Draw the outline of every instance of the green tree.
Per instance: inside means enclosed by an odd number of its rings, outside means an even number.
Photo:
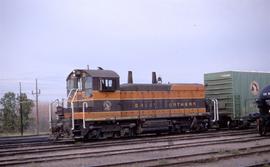
[[[22,108],[23,124],[24,129],[28,128],[30,124],[33,120],[30,116],[31,111],[34,104],[32,100],[28,99],[26,94],[24,93],[21,94],[21,100],[19,95],[16,99],[16,97],[15,93],[11,92],[7,92],[9,93],[5,93],[3,97],[1,98],[0,103],[2,106],[1,112],[2,128],[4,132],[16,132],[20,129],[21,123],[20,118],[20,103],[22,104]]]
[[[2,118],[3,122],[2,125],[3,131],[8,132],[14,132],[16,131],[18,126],[17,125],[16,105],[16,100],[15,93],[11,92],[9,92],[4,94],[3,98],[1,98],[0,103],[2,105],[3,109],[1,109],[2,114]]]
[[[0,133],[3,133],[3,117],[2,106],[0,103]]]
[[[24,129],[27,129],[29,126],[32,121],[33,123],[33,118],[30,118],[30,114],[32,110],[32,108],[34,105],[33,101],[30,99],[28,99],[26,94],[24,93],[22,93],[21,96],[22,109],[23,121],[23,125]],[[18,123],[19,127],[21,126],[20,115],[18,115]],[[18,105],[20,102],[20,96],[17,97]],[[19,107],[18,110],[19,111]],[[17,113],[19,114],[21,113]]]

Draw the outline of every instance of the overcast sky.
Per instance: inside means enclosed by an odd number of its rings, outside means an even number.
[[[13,91],[18,92],[18,82],[22,81],[23,91],[33,98],[30,92],[35,88],[34,79],[38,78],[41,91],[40,99],[45,100],[52,100],[66,96],[65,83],[66,76],[75,68],[86,68],[87,64],[94,69],[99,66],[108,69],[114,70],[120,75],[122,84],[127,81],[127,70],[132,70],[135,82],[151,83],[151,72],[156,71],[162,77],[165,82],[180,82],[203,83],[203,73],[231,70],[258,71],[270,71],[270,0],[264,0],[156,0],[0,0],[0,97],[7,91]]]

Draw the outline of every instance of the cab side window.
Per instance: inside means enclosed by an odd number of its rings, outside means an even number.
[[[115,91],[115,83],[114,79],[113,79],[104,78],[100,79],[100,91]]]
[[[92,87],[93,83],[92,77],[86,77],[85,80],[84,88],[85,90],[85,95],[87,96],[91,96],[92,95],[93,85]]]

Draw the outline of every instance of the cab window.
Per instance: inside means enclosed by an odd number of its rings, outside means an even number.
[[[78,82],[78,78],[72,78],[68,80],[67,81],[67,94],[69,94],[72,89],[77,89],[79,85]]]
[[[85,77],[85,79],[83,80],[85,80],[84,84],[85,94],[87,96],[91,96],[92,95],[93,85],[92,87],[93,83],[92,77]]]
[[[92,92],[92,86],[93,82],[92,81],[92,77],[84,77],[76,78],[78,77],[74,78],[76,77],[72,78],[68,80],[67,81],[67,94],[69,94],[71,90],[75,90],[78,89],[80,91],[84,91],[86,92],[86,96],[91,96]]]
[[[101,79],[100,80],[100,91],[115,91],[115,81],[113,79],[103,78]]]

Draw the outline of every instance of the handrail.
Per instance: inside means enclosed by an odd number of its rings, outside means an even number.
[[[87,102],[83,102],[83,128],[86,128],[85,121],[85,105],[87,109],[88,107],[88,103]]]
[[[70,90],[70,91],[67,97],[67,102],[72,92],[73,91],[77,89],[73,88],[71,89]]]
[[[52,127],[52,105],[56,102],[57,102],[57,106],[59,106],[59,99],[57,99],[55,100],[49,104],[49,129],[53,128]]]
[[[73,103],[77,94],[78,90],[77,88],[76,90],[71,101],[72,115],[72,130],[74,130],[74,104]]]
[[[71,97],[72,92],[76,90],[77,89],[73,88],[72,89],[71,88],[67,97],[67,99],[62,98],[62,107],[67,107],[67,105],[70,95]]]
[[[217,108],[216,113],[216,120],[219,121],[219,113],[218,100],[216,99],[215,98],[216,102],[216,110]]]
[[[218,101],[217,99],[211,99],[211,100],[214,104],[214,119],[212,121],[214,122],[219,121],[219,114]]]
[[[214,103],[214,119],[211,121],[215,122],[216,120],[216,101],[213,99],[210,100]]]

